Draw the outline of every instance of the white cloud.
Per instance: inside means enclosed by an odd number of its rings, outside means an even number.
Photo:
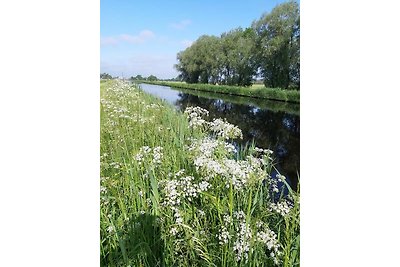
[[[106,37],[102,37],[101,40],[101,45],[115,45],[122,42],[126,42],[132,44],[140,44],[146,42],[146,41],[155,37],[155,35],[152,31],[148,30],[143,30],[137,35],[121,34],[117,36],[113,37],[114,36]]]
[[[171,22],[170,27],[180,30],[181,30],[185,28],[192,23],[191,20],[186,19],[176,23],[172,23]]]
[[[185,47],[184,48],[190,47],[193,43],[194,42],[190,40],[186,40],[186,39],[182,41],[181,40],[181,44]]]

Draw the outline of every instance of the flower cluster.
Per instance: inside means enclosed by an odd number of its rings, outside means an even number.
[[[270,256],[273,260],[276,265],[278,265],[280,261],[279,258],[282,254],[283,253],[279,250],[281,246],[278,241],[277,239],[277,235],[271,230],[263,222],[259,221],[256,226],[260,229],[259,230],[256,235],[256,240],[261,243],[262,243],[267,246],[267,248],[270,252]]]
[[[161,159],[162,161],[163,154],[162,152],[163,148],[158,146],[153,149],[153,157],[152,162],[155,164],[161,164]]]
[[[292,208],[292,205],[287,201],[283,199],[277,203],[270,203],[269,206],[269,211],[274,211],[283,216],[285,216],[289,213]]]
[[[198,128],[203,127],[214,133],[217,136],[223,138],[221,139],[226,139],[243,138],[242,131],[236,126],[226,121],[226,119],[221,119],[219,118],[215,119],[211,122],[206,121],[203,117],[208,116],[209,112],[205,109],[198,107],[187,107],[184,112],[189,120],[189,127],[194,129]]]
[[[240,211],[236,211],[234,212],[234,216],[237,221],[238,225],[236,228],[236,240],[234,243],[233,250],[236,254],[236,260],[239,261],[243,259],[243,258],[247,261],[248,257],[248,253],[250,249],[250,242],[252,238],[252,232],[250,226],[246,221],[246,217],[244,212],[241,209]]]
[[[234,241],[232,249],[235,255],[237,261],[248,260],[248,254],[252,248],[252,243],[257,242],[264,244],[270,252],[269,256],[272,258],[275,264],[279,264],[280,260],[279,259],[282,254],[280,250],[281,246],[277,240],[277,236],[263,221],[256,221],[256,230],[252,230],[248,221],[246,221],[246,214],[241,210],[233,212],[233,217],[224,214],[222,223],[220,226],[218,237],[220,245],[228,244],[229,240],[233,240]],[[228,229],[233,226],[234,232],[233,236]]]
[[[227,244],[231,238],[231,236],[227,228],[228,227],[232,224],[232,220],[230,216],[226,214],[226,215],[223,216],[223,225],[222,223],[220,230],[219,228],[219,233],[217,236],[219,240],[219,244],[222,245]]]
[[[243,136],[242,131],[236,126],[227,122],[225,118],[225,120],[218,118],[219,119],[215,119],[211,122],[209,122],[209,126],[211,131],[213,131],[216,135],[221,137],[224,139],[228,139],[241,138],[242,140]]]
[[[250,156],[245,160],[236,160],[230,159],[227,157],[237,150],[234,146],[221,140],[211,139],[209,136],[201,140],[193,140],[188,150],[192,153],[193,162],[196,169],[202,176],[215,178],[219,177],[222,178],[227,188],[231,185],[235,188],[233,189],[240,191],[251,181],[260,182],[265,178],[266,174],[263,168],[265,163],[261,159]]]
[[[159,183],[164,184],[163,190],[165,195],[162,205],[173,208],[180,205],[181,201],[186,200],[190,202],[195,198],[202,192],[206,191],[212,186],[206,181],[201,181],[197,183],[194,180],[196,179],[192,176],[184,176],[184,170],[181,170],[174,174],[169,176],[175,176],[175,179],[167,180]]]
[[[206,110],[199,107],[187,107],[184,112],[184,114],[186,114],[189,120],[189,127],[193,128],[194,129],[198,128],[204,125],[207,125],[207,123],[203,118],[203,116],[208,116],[209,112]]]
[[[252,237],[252,232],[249,225],[244,221],[239,224],[239,230],[237,236],[238,237],[234,244],[233,250],[236,252],[236,260],[239,261],[243,258],[247,261],[248,257],[248,253],[250,249],[250,241]]]
[[[205,157],[212,157],[215,151],[222,143],[221,141],[207,137],[205,139],[199,140],[193,139],[191,140],[192,142],[188,149],[189,151],[193,151],[197,154],[203,155]]]
[[[136,161],[140,164],[143,163],[144,160],[150,157],[151,157],[151,152],[153,152],[152,155],[151,162],[156,165],[159,164],[161,164],[162,160],[163,154],[162,152],[163,148],[158,146],[159,147],[154,147],[153,149],[148,146],[142,146],[139,151],[135,156]]]
[[[269,177],[265,170],[265,166],[271,161],[265,160],[266,156],[270,155],[273,151],[256,148],[256,152],[262,155],[258,158],[250,155],[244,160],[235,160],[231,158],[237,151],[234,145],[225,140],[242,137],[242,133],[239,128],[221,119],[215,119],[211,122],[202,122],[202,125],[206,125],[204,131],[210,133],[215,137],[207,136],[200,140],[194,139],[190,139],[191,143],[188,148],[195,167],[197,172],[208,180],[209,178],[222,179],[226,188],[228,188],[232,185],[235,190],[241,191],[250,183],[259,183]],[[190,107],[186,109],[185,113],[189,115],[189,120],[200,117],[208,113],[205,109]]]

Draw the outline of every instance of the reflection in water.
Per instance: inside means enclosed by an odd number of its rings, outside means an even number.
[[[164,99],[173,104],[181,110],[184,111],[187,106],[198,106],[207,109],[210,113],[210,118],[226,118],[228,122],[236,125],[243,131],[243,139],[240,144],[254,141],[257,146],[263,148],[268,148],[274,151],[276,166],[280,173],[286,176],[293,189],[297,188],[298,173],[300,176],[300,117],[294,112],[277,111],[276,108],[269,109],[265,103],[259,106],[254,105],[250,98],[246,104],[243,99],[234,103],[226,100],[226,94],[219,97],[214,92],[212,96],[206,96],[202,91],[203,96],[192,94],[187,90],[181,91],[173,90],[169,87],[144,84],[140,84],[143,90]],[[289,107],[289,110],[298,110],[298,107]],[[231,96],[229,98],[236,98]]]

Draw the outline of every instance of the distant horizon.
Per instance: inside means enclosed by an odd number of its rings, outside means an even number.
[[[153,75],[160,79],[174,79],[180,74],[172,67],[177,63],[176,54],[188,47],[198,38],[202,35],[212,35],[219,36],[223,33],[239,27],[245,28],[250,27],[252,22],[260,18],[264,13],[269,12],[277,5],[286,1],[277,0],[271,1],[252,0],[244,2],[233,3],[225,0],[215,3],[209,0],[198,2],[160,1],[134,2],[124,1],[116,3],[109,0],[101,0],[100,5],[100,73],[107,73],[114,77],[119,77],[127,79],[140,75],[146,77]]]

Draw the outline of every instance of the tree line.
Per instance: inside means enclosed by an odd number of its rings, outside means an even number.
[[[178,62],[175,66],[179,73],[179,78],[188,83],[205,83],[246,86],[250,86],[256,78],[262,78],[265,86],[275,88],[300,88],[300,17],[299,6],[297,2],[292,1],[278,5],[269,13],[264,14],[249,27],[245,29],[239,28],[223,33],[219,36],[202,35],[189,47],[177,54]]]
[[[144,77],[141,75],[136,75],[134,78],[133,75],[130,79],[130,80],[134,80],[138,81],[143,80],[152,81],[156,81],[159,79],[155,76],[153,75],[147,76],[149,77]]]
[[[135,80],[138,81],[144,80],[151,81],[155,81],[159,80],[156,76],[152,75],[148,76],[149,77],[144,77],[141,75],[136,75],[135,77],[131,76],[129,79],[133,81]],[[117,77],[119,76],[114,77],[107,73],[101,73],[100,76],[101,79],[116,79],[121,77]]]

